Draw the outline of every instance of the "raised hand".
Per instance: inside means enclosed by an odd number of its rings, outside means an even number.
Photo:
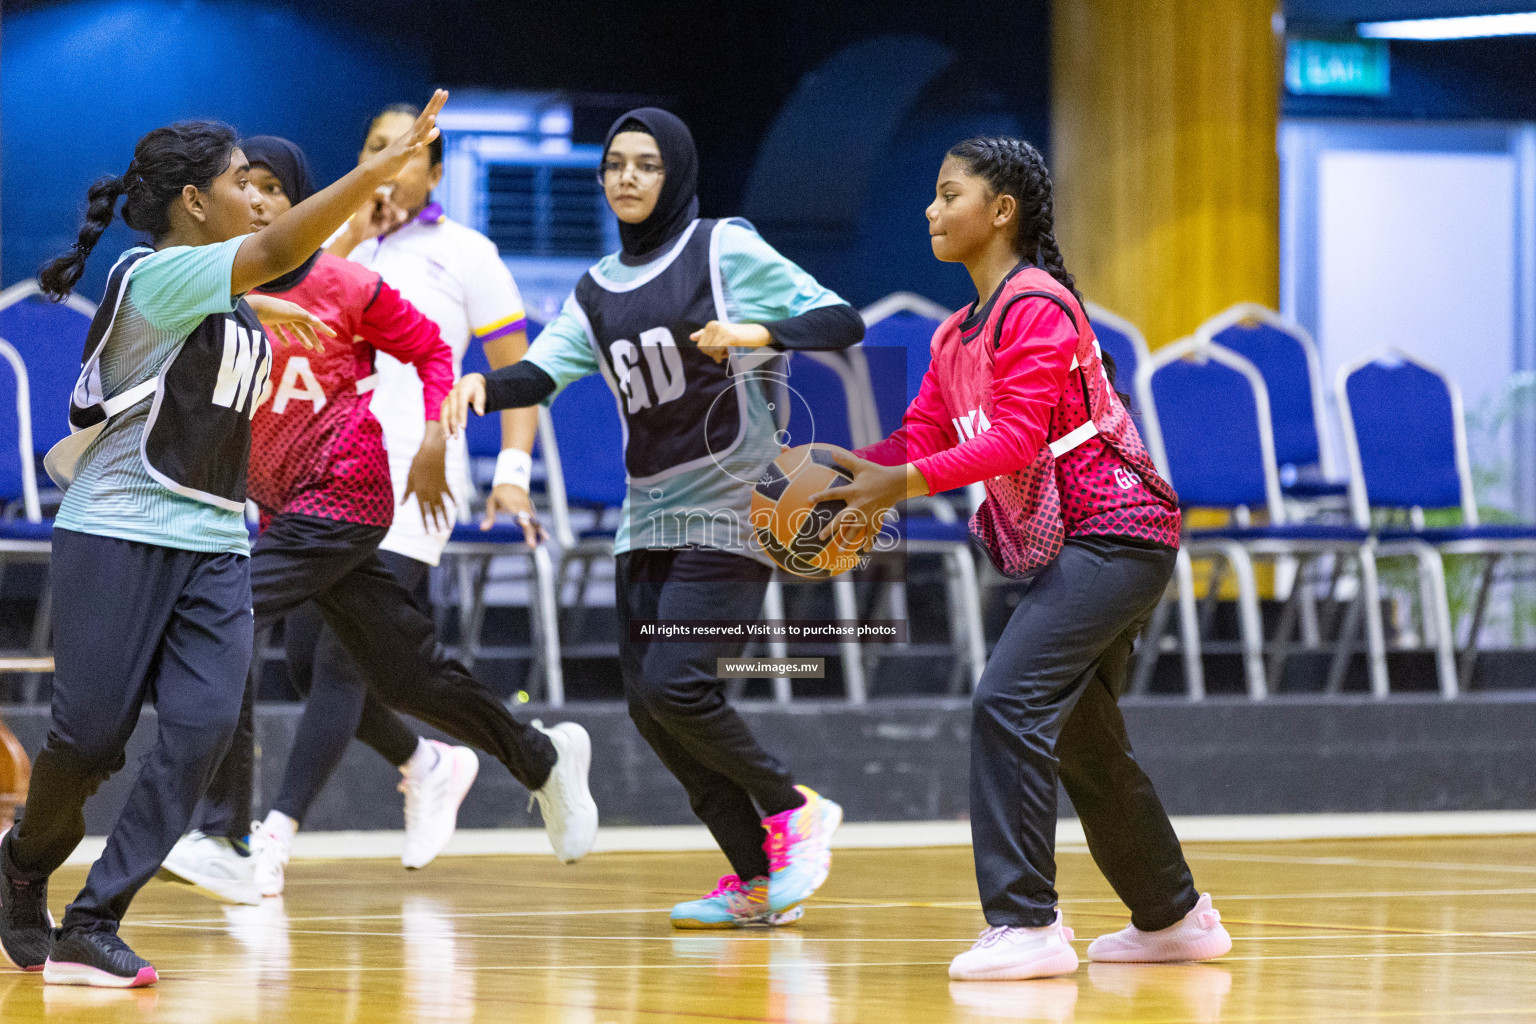
[[[364,168],[386,180],[393,178],[411,158],[438,137],[439,131],[434,120],[449,96],[446,90],[438,89],[410,129],[363,164]]]
[[[236,252],[230,275],[231,294],[238,296],[298,267],[329,240],[380,187],[395,178],[406,162],[439,135],[434,119],[449,95],[438,89],[410,130],[363,164],[281,215],[265,227],[247,237]]]

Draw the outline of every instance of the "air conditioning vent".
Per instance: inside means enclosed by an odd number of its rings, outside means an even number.
[[[486,165],[486,232],[505,257],[567,257],[596,258],[606,252],[604,221],[607,208],[593,169],[585,166],[558,166],[527,164],[493,163]]]

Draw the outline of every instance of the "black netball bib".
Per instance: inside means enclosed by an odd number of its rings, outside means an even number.
[[[104,396],[99,369],[102,352],[126,291],[133,266],[149,253],[137,253],[120,260],[110,275],[106,292],[89,332],[69,413],[73,434],[52,449],[44,463],[54,481],[67,488],[80,455],[116,415],[153,396],[141,443],[141,459],[151,477],[175,493],[233,511],[244,510],[251,438],[250,421],[265,389],[271,365],[271,347],[255,314],[242,298],[231,313],[209,314],[191,331],[153,379],[108,399]]]
[[[614,389],[625,427],[625,463],[630,482],[644,484],[693,468],[706,466],[734,451],[746,432],[746,413],[736,356],[719,363],[701,352],[689,337],[712,320],[727,320],[719,266],[718,230],[726,221],[699,219],[690,224],[667,253],[646,267],[640,278],[627,282],[612,281],[593,267],[577,284],[573,294],[605,377]]]

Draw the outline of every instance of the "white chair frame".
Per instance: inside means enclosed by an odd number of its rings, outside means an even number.
[[[1383,698],[1389,691],[1375,559],[1378,553],[1373,539],[1364,542],[1262,538],[1246,539],[1184,539],[1176,566],[1180,618],[1185,630],[1186,687],[1191,700],[1204,697],[1203,669],[1199,668],[1198,622],[1193,591],[1192,558],[1201,556],[1219,558],[1232,569],[1238,588],[1239,633],[1247,691],[1251,699],[1265,699],[1278,676],[1280,658],[1268,673],[1264,663],[1265,642],[1252,556],[1313,560],[1324,554],[1344,554],[1355,558],[1360,566],[1361,587],[1356,606],[1363,606],[1368,664],[1372,693]],[[1157,370],[1185,358],[1212,360],[1241,373],[1252,388],[1257,414],[1265,484],[1265,504],[1271,525],[1282,525],[1288,522],[1276,466],[1267,387],[1257,367],[1238,353],[1196,335],[1162,347],[1137,369],[1136,388],[1142,409],[1148,449],[1159,472],[1172,479],[1152,385]],[[1354,627],[1352,616],[1343,627],[1329,682],[1341,680]],[[1316,638],[1304,629],[1304,644],[1315,647]],[[1305,586],[1297,597],[1306,602],[1312,595]]]
[[[24,361],[17,348],[0,338],[0,355],[10,364],[17,379],[18,453],[21,464],[24,514],[29,522],[42,522],[40,496],[36,474],[31,413],[30,378]],[[48,660],[51,637],[51,588],[45,585],[40,593],[29,644],[29,665],[39,666]],[[51,559],[51,542],[44,540],[0,540],[0,566],[11,559],[46,562]],[[37,279],[27,279],[0,291],[0,309],[5,309],[35,295],[44,294]],[[98,305],[72,292],[62,304],[89,318],[94,318]],[[40,678],[29,669],[23,685],[31,700],[40,684]]]
[[[940,555],[944,567],[948,621],[958,670],[965,673],[973,690],[979,681],[986,662],[985,634],[981,608],[981,583],[970,543],[908,540],[908,553]],[[849,392],[850,408],[862,407],[863,425],[853,429],[853,436],[860,447],[878,442],[883,436],[871,376],[862,344],[846,349],[847,364],[853,368],[853,384],[858,390]],[[867,327],[904,311],[943,322],[953,312],[914,292],[895,292],[864,308],[860,313]],[[949,502],[935,495],[908,501],[943,523],[959,519]],[[974,512],[986,495],[982,483],[967,487],[967,500]],[[893,605],[905,611],[905,584],[893,584],[891,594]]]
[[[1319,466],[1326,480],[1336,480],[1339,473],[1327,423],[1326,408],[1326,387],[1319,347],[1310,333],[1298,323],[1259,303],[1238,303],[1208,319],[1196,329],[1195,337],[1215,344],[1217,334],[1244,321],[1255,320],[1291,335],[1302,347],[1307,364],[1315,430],[1319,444]]]
[[[1497,566],[1507,557],[1536,554],[1536,540],[1487,538],[1450,541],[1431,545],[1418,541],[1395,542],[1393,546],[1418,545],[1420,598],[1422,608],[1435,610],[1432,623],[1426,613],[1426,640],[1435,646],[1441,697],[1452,699],[1470,684],[1477,651],[1477,635]],[[1476,528],[1480,523],[1474,488],[1465,423],[1464,401],[1458,384],[1440,368],[1390,344],[1374,349],[1339,367],[1334,382],[1349,473],[1351,515],[1359,526],[1371,528],[1371,508],[1347,386],[1348,379],[1358,370],[1382,360],[1396,360],[1419,367],[1439,378],[1448,390],[1453,419],[1454,456],[1459,484],[1459,499],[1465,525]],[[1465,644],[1457,658],[1442,556],[1449,554],[1482,556],[1485,564]],[[1410,509],[1411,522],[1421,524],[1422,509]]]
[[[557,570],[546,543],[531,547],[504,542],[450,541],[443,554],[455,558],[462,657],[470,668],[480,651],[479,640],[486,613],[484,594],[494,557],[527,556],[530,571],[525,578],[532,582],[530,605],[532,632],[532,655],[528,671],[529,682],[542,673],[545,699],[552,707],[563,706],[565,699],[560,637]],[[552,479],[548,486],[557,542],[561,536],[560,525],[569,533],[563,490],[552,482],[559,472],[552,425],[546,409],[539,408],[539,438],[545,454],[546,473]]]
[[[1137,355],[1138,368],[1149,358],[1151,353],[1143,334],[1135,324],[1113,312],[1093,302],[1084,302],[1084,309],[1090,321],[1107,325],[1128,337]]]

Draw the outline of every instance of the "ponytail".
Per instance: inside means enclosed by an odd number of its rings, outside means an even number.
[[[104,177],[96,181],[87,192],[89,206],[75,243],[68,252],[48,262],[39,272],[38,279],[44,294],[56,302],[61,302],[71,293],[83,274],[86,261],[102,235],[113,219],[117,202],[127,191],[130,176],[136,172],[131,164],[129,172],[121,177]]]
[[[185,121],[151,131],[138,141],[133,159],[122,177],[102,177],[87,190],[88,206],[77,240],[69,251],[47,263],[37,275],[44,293],[56,302],[68,297],[83,274],[86,261],[114,216],[119,198],[127,196],[120,215],[128,227],[158,239],[170,229],[169,209],[188,183],[205,190],[227,167],[238,137],[232,128],[220,121]]]

